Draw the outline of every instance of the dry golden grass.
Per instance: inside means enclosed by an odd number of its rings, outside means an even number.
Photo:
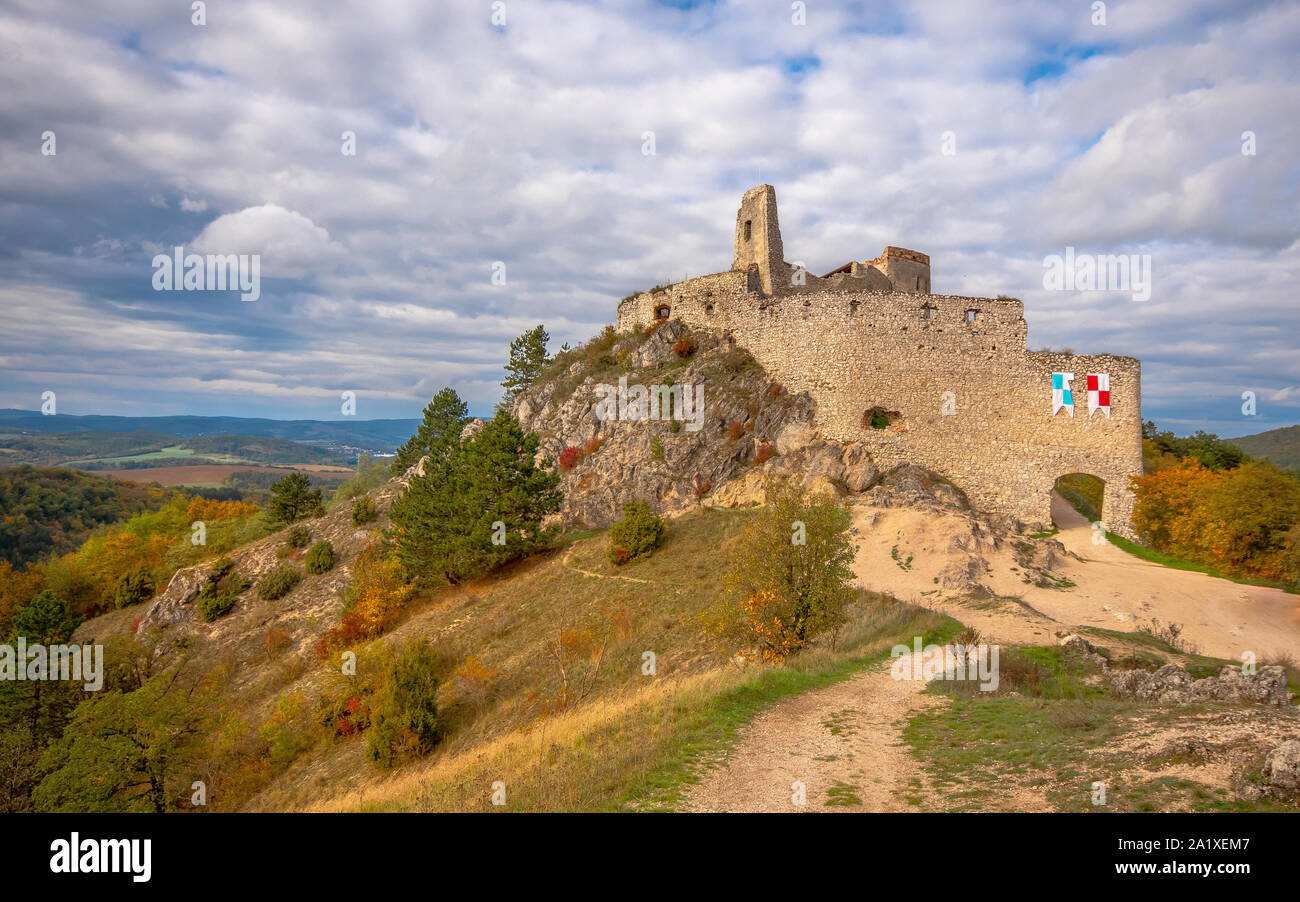
[[[389,774],[354,774],[349,789],[300,806],[307,811],[597,811],[672,808],[680,792],[757,711],[780,698],[843,679],[884,656],[894,644],[920,634],[936,637],[953,633],[959,625],[943,616],[888,600],[865,597],[853,610],[854,618],[837,648],[823,645],[793,659],[785,666],[717,664],[703,671],[672,679],[646,679],[564,711],[536,719],[525,727],[470,746],[460,743],[428,760]],[[493,790],[504,788],[504,806],[493,805]]]

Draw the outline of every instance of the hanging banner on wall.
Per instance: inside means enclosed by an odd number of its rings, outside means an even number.
[[[1053,372],[1052,377],[1052,396],[1053,406],[1052,415],[1055,416],[1062,408],[1066,409],[1071,417],[1073,417],[1074,403],[1070,386],[1074,377],[1074,373],[1060,372]]]
[[[1102,410],[1109,420],[1110,414],[1110,383],[1108,374],[1087,374],[1086,379],[1088,398],[1088,409],[1090,418],[1096,410]]]

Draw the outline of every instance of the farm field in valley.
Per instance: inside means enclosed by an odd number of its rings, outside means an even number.
[[[167,486],[189,485],[194,486],[219,486],[234,472],[264,472],[284,475],[296,470],[324,476],[336,474],[340,477],[345,477],[353,471],[346,468],[320,465],[284,466],[230,465],[201,465],[162,467],[130,470],[87,470],[90,474],[135,483],[157,483]]]

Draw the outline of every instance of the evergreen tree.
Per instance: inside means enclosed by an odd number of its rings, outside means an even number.
[[[424,581],[460,582],[530,553],[553,538],[554,529],[541,529],[541,519],[557,510],[562,499],[558,476],[536,467],[537,436],[524,433],[515,417],[501,410],[470,442],[450,446],[448,453],[431,459],[422,477],[413,478],[407,492],[394,503],[392,511],[397,557],[407,571]]]
[[[393,473],[399,476],[422,458],[434,452],[435,447],[443,447],[452,439],[458,440],[463,427],[469,418],[468,407],[453,389],[446,387],[437,393],[423,411],[423,419],[416,432],[398,451],[392,466]]]
[[[66,644],[80,621],[69,610],[68,603],[47,589],[40,592],[13,617],[11,629],[14,637],[24,636],[28,645],[37,644],[45,645]]]
[[[543,325],[539,325],[523,334],[511,342],[509,360],[506,366],[507,376],[502,384],[505,391],[500,407],[508,410],[517,395],[537,380],[548,361],[546,346],[550,338]]]
[[[294,472],[271,484],[270,513],[272,521],[279,523],[291,523],[303,518],[322,505],[322,493],[320,489],[311,490],[309,478],[301,472]]]

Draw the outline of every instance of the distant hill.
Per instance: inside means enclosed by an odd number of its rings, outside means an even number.
[[[144,431],[186,438],[224,435],[263,436],[339,447],[346,446],[374,451],[393,451],[416,431],[419,419],[393,419],[324,421],[312,420],[278,420],[258,418],[188,416],[136,417],[61,414],[46,417],[37,411],[0,408],[0,434],[21,431],[47,433],[63,433],[87,431],[125,433]]]
[[[1285,468],[1300,469],[1300,425],[1293,425],[1256,434],[1227,440],[1253,457],[1264,457]]]

